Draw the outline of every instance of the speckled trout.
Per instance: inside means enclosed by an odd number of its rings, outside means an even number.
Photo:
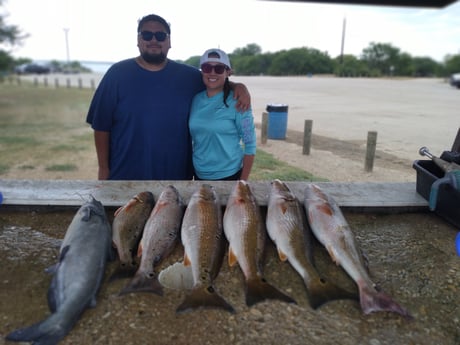
[[[296,303],[293,299],[286,295],[270,284],[266,280],[263,273],[263,263],[266,240],[266,232],[259,207],[248,183],[242,180],[236,182],[229,197],[225,211],[223,220],[224,226],[224,232],[229,243],[229,251],[228,258],[230,267],[238,263],[245,277],[245,288],[246,304],[250,306],[267,299],[276,299],[290,303]]]
[[[411,317],[408,311],[397,303],[388,295],[380,291],[370,277],[354,235],[342,213],[338,204],[332,197],[328,195],[315,184],[308,184],[305,190],[305,195],[304,204],[308,221],[315,236],[325,247],[334,262],[345,270],[356,283],[359,289],[361,309],[366,314],[379,311],[388,311],[397,313],[411,319]]]
[[[266,221],[267,232],[276,246],[280,260],[284,261],[288,260],[292,267],[297,271],[304,281],[311,306],[316,309],[323,304],[332,300],[350,298],[356,299],[356,296],[336,286],[320,276],[313,263],[313,258],[311,238],[311,234],[308,226],[303,207],[298,199],[285,183],[279,180],[273,180],[271,184],[271,188],[269,196]]]
[[[131,198],[126,204],[115,211],[112,227],[113,231],[113,245],[117,251],[120,263],[119,267],[114,273],[111,279],[119,277],[130,276],[135,273],[138,267],[135,257],[145,224],[154,206],[154,197],[152,193],[148,191],[144,191]]]
[[[193,288],[176,311],[183,312],[202,307],[211,308],[220,308],[234,313],[233,307],[218,294],[213,283],[219,272],[223,261],[225,243],[222,226],[222,214],[221,205],[216,192],[212,186],[207,184],[202,184],[198,190],[193,193],[185,211],[181,228],[181,237],[184,248],[184,266],[191,266],[193,278]]]
[[[56,344],[67,335],[77,322],[85,309],[96,305],[96,297],[104,276],[107,260],[112,259],[111,230],[105,211],[101,203],[93,198],[92,200],[83,204],[77,212],[67,230],[60,248],[59,262],[47,270],[53,277],[48,292],[48,304],[52,313],[48,318],[29,327],[16,330],[7,335],[6,339],[11,341],[30,342],[37,344]]]
[[[151,292],[159,295],[163,295],[163,288],[159,282],[155,267],[166,257],[170,254],[176,245],[179,239],[180,230],[184,209],[184,203],[177,189],[173,185],[168,185],[162,191],[145,225],[139,246],[137,255],[141,258],[139,267],[135,275],[130,282],[119,294],[123,294],[133,292]]]

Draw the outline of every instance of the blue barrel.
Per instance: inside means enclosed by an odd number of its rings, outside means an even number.
[[[269,139],[285,139],[286,137],[287,125],[288,105],[284,104],[269,104],[266,109],[268,113],[268,126],[267,135]]]

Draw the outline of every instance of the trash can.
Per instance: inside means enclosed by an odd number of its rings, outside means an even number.
[[[266,109],[268,113],[268,122],[267,137],[270,139],[286,139],[287,123],[288,105],[284,104],[268,104]]]

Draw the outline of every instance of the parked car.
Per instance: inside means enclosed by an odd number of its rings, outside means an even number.
[[[455,73],[457,74],[452,74],[450,78],[450,85],[455,87],[460,88],[460,73]]]
[[[50,73],[51,70],[49,66],[42,65],[37,63],[31,63],[27,64],[23,64],[15,67],[15,73],[20,74],[29,74],[27,73],[36,74],[46,74]]]

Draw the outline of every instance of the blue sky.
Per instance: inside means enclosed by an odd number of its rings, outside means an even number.
[[[389,43],[414,56],[427,56],[441,62],[447,54],[460,54],[460,5],[459,1],[443,9],[345,5],[330,4],[283,2],[255,0],[134,0],[128,1],[96,0],[5,0],[0,10],[8,23],[16,25],[30,35],[21,47],[7,48],[16,57],[27,57],[38,60],[49,59],[66,60],[68,51],[71,60],[116,61],[138,55],[136,36],[137,20],[144,15],[154,13],[161,15],[172,25],[172,46],[169,57],[175,59],[185,59],[194,55],[201,55],[207,48],[218,47],[230,53],[235,49],[254,43],[258,44],[264,53],[299,47],[317,48],[333,57],[340,55],[343,23],[346,17],[344,53],[358,56],[371,42]],[[65,29],[67,29],[68,46],[66,42]]]

